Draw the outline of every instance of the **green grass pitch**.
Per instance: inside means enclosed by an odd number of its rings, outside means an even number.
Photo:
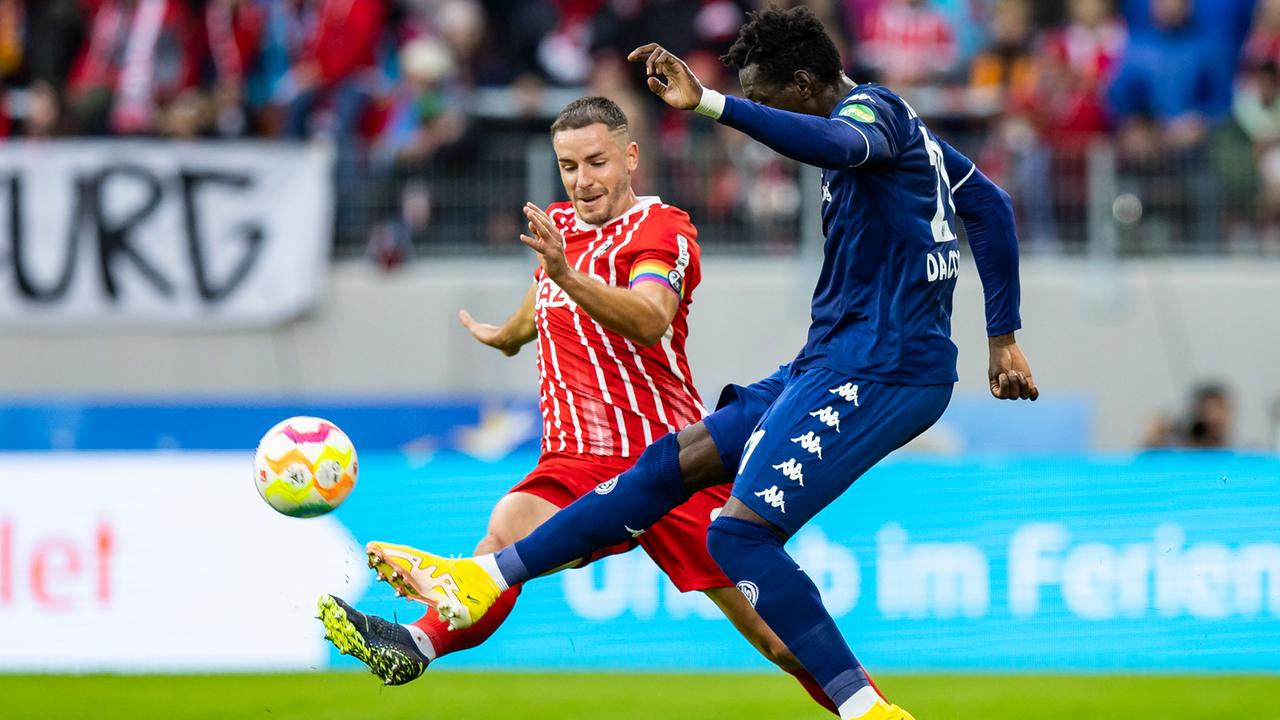
[[[815,707],[791,679],[781,675],[655,674],[531,674],[435,672],[403,688],[384,688],[370,675],[343,672],[290,675],[168,676],[0,676],[0,718],[11,720],[66,718],[80,720],[187,720],[260,718],[264,720],[488,720],[692,720],[751,719],[818,720],[831,717]],[[886,676],[878,679],[885,692],[913,712],[918,720],[1219,720],[1223,719],[1280,720],[1280,676],[1052,676],[1036,675],[930,676]]]

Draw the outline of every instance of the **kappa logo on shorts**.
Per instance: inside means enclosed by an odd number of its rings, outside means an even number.
[[[819,410],[809,413],[809,417],[815,417],[829,427],[834,427],[839,433],[839,427],[840,415],[838,411],[834,410],[832,406],[828,406]]]
[[[802,472],[803,466],[794,459],[796,458],[791,458],[785,462],[771,467],[781,471],[784,476],[793,481],[798,482],[800,486],[804,486],[803,476]]]
[[[624,529],[630,534],[633,539],[639,537],[647,531],[644,529],[636,530],[624,524]]]
[[[844,385],[831,389],[828,392],[832,394],[837,394],[846,401],[851,402],[856,406],[859,406],[858,395],[858,385],[851,383],[845,383]]]
[[[786,513],[785,506],[785,491],[780,489],[775,485],[767,489],[753,494],[757,497],[761,497],[769,506],[778,509],[784,514]]]
[[[813,454],[817,455],[818,459],[822,459],[822,450],[820,437],[814,431],[810,431],[802,435],[791,439],[791,441],[800,444],[803,449]]]
[[[737,589],[739,589],[752,607],[755,607],[759,598],[759,589],[757,585],[749,581],[741,581],[736,584]]]
[[[606,495],[613,491],[617,484],[619,478],[615,477],[596,486],[595,493],[602,495]]]

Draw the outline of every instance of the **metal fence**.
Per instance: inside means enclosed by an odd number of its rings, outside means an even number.
[[[1016,142],[998,133],[942,133],[970,156],[1013,196],[1024,254],[1124,256],[1159,254],[1280,254],[1280,154],[1257,151],[1235,127],[1221,128],[1204,146],[1178,153],[1131,154],[1111,138],[1065,148],[1032,141]],[[470,131],[468,140],[424,160],[394,160],[367,153],[358,165],[338,171],[337,253],[341,256],[369,255],[390,263],[421,255],[519,253],[520,208],[527,199],[543,204],[565,197],[543,122],[518,127],[507,121],[481,120]],[[720,126],[699,123],[669,137],[660,133],[643,144],[641,166],[633,182],[639,194],[656,194],[688,211],[699,229],[699,242],[710,252],[786,255],[820,247],[819,176]]]

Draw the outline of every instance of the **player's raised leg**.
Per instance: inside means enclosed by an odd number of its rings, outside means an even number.
[[[728,482],[736,469],[750,428],[781,391],[786,368],[748,387],[728,386],[716,412],[676,433],[667,434],[648,447],[632,467],[573,501],[522,539],[487,556],[455,560],[432,554],[425,567],[448,568],[449,589],[435,589],[442,581],[431,574],[417,575],[400,571],[386,576],[407,596],[424,598],[432,593],[431,603],[449,599],[450,593],[468,603],[465,612],[449,613],[452,627],[463,628],[483,617],[496,588],[513,586],[573,564],[603,549],[632,539],[702,489]],[[489,577],[478,580],[475,570],[484,570]]]
[[[458,632],[450,632],[448,624],[436,611],[429,609],[419,620],[402,626],[358,612],[339,598],[325,596],[320,599],[321,619],[326,628],[326,635],[341,652],[352,655],[370,667],[371,671],[389,685],[403,684],[420,676],[431,662],[446,655],[477,646],[487,640],[510,615],[520,591],[518,584],[495,594],[483,619]],[[529,493],[513,492],[501,498],[491,514],[487,534],[476,547],[477,554],[491,552],[525,536],[559,509],[553,502]],[[398,577],[433,575],[450,578],[459,571],[452,562],[408,547],[371,543],[370,556],[377,559],[376,568],[383,579]],[[412,584],[402,584],[403,588],[416,593]],[[456,587],[452,580],[438,578],[432,582],[448,582]]]
[[[732,499],[708,531],[708,548],[720,566],[752,602],[756,611],[821,685],[839,710],[840,718],[899,719],[911,716],[882,699],[822,603],[817,588],[784,549],[784,543],[814,515],[842,493],[871,466],[930,426],[941,415],[950,397],[951,385],[912,387],[859,382],[830,370],[817,368],[795,373],[748,441]]]

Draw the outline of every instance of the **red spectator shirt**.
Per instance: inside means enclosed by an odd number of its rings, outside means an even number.
[[[864,61],[881,72],[887,83],[930,81],[937,75],[949,71],[956,61],[958,52],[953,30],[944,14],[928,7],[916,8],[893,4],[883,6],[873,16],[862,37],[862,50]]]
[[[655,439],[701,419],[706,412],[693,383],[685,349],[688,313],[694,290],[700,282],[700,250],[696,242],[697,232],[686,213],[653,197],[644,197],[622,215],[598,227],[579,221],[570,202],[553,203],[547,211],[565,239],[566,257],[577,270],[613,287],[633,287],[643,282],[658,282],[682,297],[669,329],[655,346],[642,347],[595,321],[539,268],[535,273],[537,287],[535,308],[544,452],[636,457]]]

